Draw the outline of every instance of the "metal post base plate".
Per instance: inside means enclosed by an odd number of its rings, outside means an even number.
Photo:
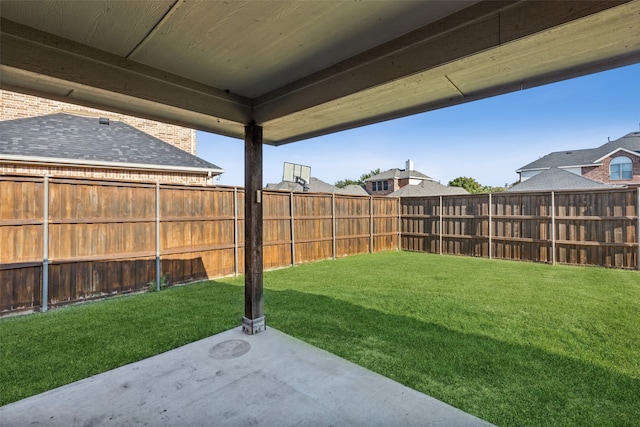
[[[265,316],[255,319],[249,319],[243,316],[242,326],[243,332],[249,335],[253,335],[266,330],[266,325]]]

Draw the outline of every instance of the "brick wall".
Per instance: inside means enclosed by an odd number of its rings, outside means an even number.
[[[385,180],[367,181],[365,184],[365,189],[369,194],[377,196],[385,196],[397,190],[402,187],[397,185],[397,179],[390,179],[386,180],[388,185],[388,190],[379,190],[373,191],[373,182],[379,183],[385,181]],[[377,184],[376,187],[377,189]]]
[[[587,178],[597,181],[609,184],[640,184],[640,157],[631,155],[624,153],[617,153],[611,157],[603,160],[602,166],[586,167],[582,167],[582,175]],[[624,156],[631,159],[633,163],[633,176],[631,180],[611,180],[609,176],[609,168],[611,160],[620,156]]]
[[[57,113],[61,112],[87,114],[110,118],[121,121],[142,131],[194,155],[196,154],[196,134],[195,130],[164,123],[138,118],[91,108],[8,91],[0,89],[0,121],[18,119]]]

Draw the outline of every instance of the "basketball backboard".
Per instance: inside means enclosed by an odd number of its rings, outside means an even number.
[[[283,176],[283,181],[295,182],[300,183],[300,180],[302,180],[306,183],[308,183],[310,179],[311,167],[307,166],[285,162],[284,161]]]

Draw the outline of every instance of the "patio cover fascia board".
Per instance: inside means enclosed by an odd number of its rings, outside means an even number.
[[[638,30],[638,24],[632,24],[640,12],[640,1],[553,2],[530,2],[514,1],[482,2],[266,94],[251,99],[137,63],[133,61],[3,19],[1,27],[1,84],[3,88],[167,122],[238,138],[244,138],[244,125],[254,121],[264,129],[264,143],[278,145],[377,122],[444,107],[633,63],[640,62],[640,43],[628,44],[628,34]],[[599,36],[604,28],[617,33],[605,43],[617,43],[609,54],[602,46],[595,56],[579,54],[575,59],[552,58],[553,65],[544,69],[534,68],[544,48],[537,50],[537,54],[523,55],[521,49],[554,40],[559,43],[571,35],[572,27],[582,32],[588,26]],[[481,72],[484,79],[472,88],[459,83],[452,75],[464,73],[468,70]],[[495,52],[512,58],[506,63]],[[617,23],[619,28],[612,30],[611,23]],[[511,69],[500,74],[500,67]]]

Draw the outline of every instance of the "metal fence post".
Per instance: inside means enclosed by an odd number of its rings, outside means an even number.
[[[42,312],[46,312],[48,309],[48,273],[49,261],[48,257],[49,233],[49,176],[44,176],[44,195],[43,218],[43,255],[42,278]]]
[[[397,219],[398,221],[397,225],[398,235],[398,249],[399,251],[403,249],[402,244],[402,206],[401,199],[402,198],[398,197],[398,204],[397,202],[398,208],[398,215]]]
[[[553,190],[551,193],[551,210],[552,208],[551,217],[551,223],[552,231],[551,229],[552,247],[552,265],[556,265],[556,247],[555,228],[556,230],[555,223],[555,193]]]
[[[443,253],[443,202],[443,198],[441,195],[439,198],[439,250],[441,256]]]
[[[293,266],[297,265],[296,264],[295,247],[295,230],[294,207],[294,195],[292,190],[290,193],[290,222],[291,244],[291,261]]]
[[[489,193],[489,203],[488,207],[489,213],[488,212],[489,217],[488,221],[489,221],[488,225],[489,241],[489,246],[488,251],[489,259],[492,259],[492,195],[493,194]]]
[[[234,197],[233,201],[234,219],[234,273],[236,277],[239,275],[239,243],[238,220],[238,203],[237,198],[238,196],[237,187],[234,187],[233,197]]]
[[[637,192],[637,206],[636,210],[637,222],[637,230],[636,235],[637,247],[637,255],[636,257],[637,269],[640,270],[640,187],[638,187]]]
[[[369,242],[369,253],[373,253],[374,252],[373,243],[374,238],[373,237],[373,196],[370,196],[369,211],[370,218],[369,231],[370,235]]]
[[[156,182],[155,194],[156,202],[155,234],[156,268],[156,291],[159,291],[161,286],[161,274],[160,243],[160,183]]]
[[[337,256],[336,249],[336,216],[335,197],[335,193],[332,193],[332,249],[333,259],[336,259],[336,254]]]

